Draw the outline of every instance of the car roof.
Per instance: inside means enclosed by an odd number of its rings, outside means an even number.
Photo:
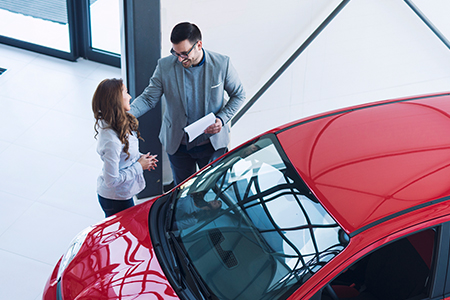
[[[300,120],[274,130],[289,159],[306,183],[322,204],[349,235],[354,235],[383,221],[440,201],[446,201],[450,193],[450,93],[445,93],[383,101],[335,111]]]

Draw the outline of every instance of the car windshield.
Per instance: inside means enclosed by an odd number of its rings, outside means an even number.
[[[293,287],[297,288],[335,256],[346,246],[340,242],[339,235],[344,232],[314,197],[284,156],[274,137],[267,137],[240,148],[204,170],[181,186],[176,198],[170,231],[184,249],[186,255],[205,285],[219,299],[276,299]]]

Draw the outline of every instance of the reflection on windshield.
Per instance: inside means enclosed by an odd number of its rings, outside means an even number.
[[[171,228],[197,271],[210,290],[220,299],[276,299],[294,285],[298,285],[304,282],[344,248],[337,237],[340,228],[319,203],[314,199],[293,168],[286,165],[270,138],[264,138],[229,155],[183,185],[178,194],[173,221]]]

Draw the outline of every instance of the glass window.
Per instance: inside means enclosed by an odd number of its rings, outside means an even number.
[[[346,246],[339,241],[339,232],[343,231],[311,194],[291,166],[282,159],[277,147],[270,138],[264,138],[252,144],[244,147],[223,159],[183,185],[178,194],[171,232],[179,241],[203,281],[214,294],[222,299],[271,299],[279,297],[294,285],[301,284],[340,252]]]
[[[383,246],[370,253],[349,267],[335,279],[331,282],[330,286],[336,294],[339,299],[379,299],[390,300],[413,299],[423,299],[429,297],[429,291],[431,280],[431,273],[434,264],[433,262],[437,228],[430,228]],[[324,289],[322,296],[316,299],[329,299],[329,289]]]
[[[21,1],[16,2],[12,1],[0,1],[0,31],[0,35],[14,39],[23,41],[42,46],[59,50],[66,52],[70,52],[69,26],[68,22],[67,13],[66,1],[57,1],[53,2],[45,1],[34,1],[32,6]]]
[[[84,0],[32,1],[19,0],[21,1],[0,1],[0,40],[4,43],[34,51],[74,61],[80,57],[99,62],[119,67],[121,50],[121,29],[123,29],[123,22],[121,4],[121,0]]]
[[[91,40],[91,48],[118,54],[121,54],[120,31],[120,5],[119,0],[110,0],[106,1],[90,0],[90,18]]]

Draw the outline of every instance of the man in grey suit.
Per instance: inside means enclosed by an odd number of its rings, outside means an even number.
[[[132,103],[130,113],[137,117],[142,115],[154,107],[161,98],[165,97],[165,110],[159,136],[161,142],[168,154],[174,178],[175,184],[180,183],[195,172],[197,167],[202,168],[212,159],[226,152],[230,139],[229,135],[230,129],[228,123],[232,117],[243,103],[245,98],[245,91],[236,71],[232,65],[229,57],[203,49],[200,29],[194,24],[186,22],[177,24],[173,29],[170,37],[172,44],[171,55],[160,59],[147,87]],[[190,143],[184,131],[185,126],[193,123],[211,112],[215,114],[216,118],[215,123],[207,128],[204,133]]]

